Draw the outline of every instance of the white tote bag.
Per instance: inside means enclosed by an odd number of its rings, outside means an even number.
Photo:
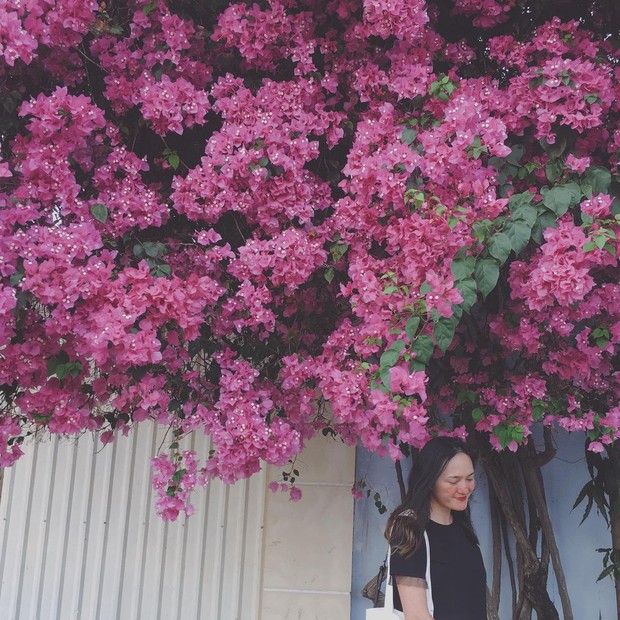
[[[393,586],[391,582],[391,575],[390,562],[391,550],[388,546],[387,563],[387,570],[385,598],[385,607],[366,609],[366,620],[393,620],[396,618],[404,618],[403,612],[394,609],[393,598]],[[431,617],[434,612],[434,607],[432,595],[430,568],[430,547],[428,537],[425,530],[424,535],[427,561],[425,578],[428,586],[427,593],[427,603]]]

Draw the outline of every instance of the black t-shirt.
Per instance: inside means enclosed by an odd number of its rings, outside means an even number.
[[[486,574],[479,547],[467,537],[461,525],[455,522],[450,525],[443,525],[430,521],[426,529],[429,540],[431,560],[431,580],[435,620],[486,620]],[[411,557],[405,558],[395,551],[391,555],[390,573],[394,576],[410,576],[424,579],[426,571],[426,549],[423,539],[417,550]],[[394,587],[394,608],[403,611],[397,587]]]

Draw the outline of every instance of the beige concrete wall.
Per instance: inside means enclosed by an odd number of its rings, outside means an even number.
[[[354,498],[351,493],[355,472],[355,449],[332,439],[320,437],[311,441],[294,466],[301,472],[297,483],[304,494],[300,502],[291,502],[285,493],[267,491],[265,506],[261,613],[260,620],[347,620],[350,616],[350,603]],[[279,479],[282,470],[271,467],[267,472],[267,482]]]

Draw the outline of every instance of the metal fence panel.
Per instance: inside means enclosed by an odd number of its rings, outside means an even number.
[[[197,513],[187,521],[183,516],[173,523],[164,523],[155,515],[150,480],[150,459],[162,444],[163,430],[143,423],[127,437],[119,437],[105,448],[89,434],[73,441],[56,437],[24,447],[26,453],[14,467],[5,471],[0,500],[0,619],[9,620],[251,620],[258,617],[260,601],[260,575],[265,492],[264,472],[230,487],[215,481],[194,496]],[[207,455],[210,447],[207,437],[195,436],[187,446],[201,455]]]

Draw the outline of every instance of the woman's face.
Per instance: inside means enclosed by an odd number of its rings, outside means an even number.
[[[467,507],[469,498],[475,487],[473,460],[466,454],[458,452],[448,463],[435,483],[431,500],[431,512],[447,514],[452,511],[464,511]]]

